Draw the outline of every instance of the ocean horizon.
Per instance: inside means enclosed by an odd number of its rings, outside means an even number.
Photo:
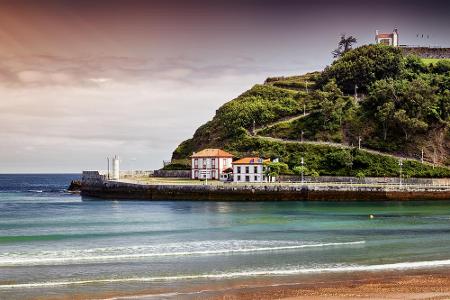
[[[69,297],[75,295],[108,295],[120,292],[132,294],[139,291],[154,290],[157,298],[174,299],[189,288],[190,293],[197,293],[196,286],[213,282],[219,283],[243,279],[282,278],[295,275],[306,280],[309,276],[363,272],[401,271],[436,268],[448,268],[450,264],[450,203],[446,201],[382,202],[238,202],[184,201],[121,201],[88,199],[65,191],[71,180],[79,179],[80,174],[0,174],[0,299],[26,299],[58,297]]]

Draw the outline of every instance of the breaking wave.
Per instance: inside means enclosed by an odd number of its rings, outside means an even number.
[[[85,280],[63,281],[10,284],[0,285],[0,289],[33,288],[52,287],[72,285],[95,284],[104,283],[156,282],[186,280],[207,279],[217,279],[215,280],[245,277],[296,275],[305,274],[324,273],[374,271],[401,270],[416,269],[450,266],[450,259],[448,260],[420,261],[421,262],[407,262],[373,265],[338,265],[313,268],[300,268],[302,267],[283,269],[265,269],[224,273],[217,273],[190,275],[162,276],[148,277],[115,278],[107,279],[93,279]]]
[[[282,251],[312,248],[349,246],[363,245],[365,241],[340,242],[318,243],[310,243],[286,241],[263,241],[241,240],[233,240],[229,241],[208,241],[184,243],[166,244],[152,246],[146,245],[141,246],[98,248],[60,251],[25,252],[13,253],[4,253],[0,254],[0,266],[58,265],[80,264],[90,262],[100,263],[113,261],[132,260],[143,258],[181,256],[210,255],[227,255],[259,252]]]

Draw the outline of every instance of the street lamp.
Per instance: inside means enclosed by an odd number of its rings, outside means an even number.
[[[402,168],[403,164],[402,159],[400,159],[398,164],[399,164],[400,171],[399,180],[399,184],[401,188],[402,186]]]
[[[301,171],[301,182],[304,183],[304,159],[305,158],[301,157],[301,168],[302,166]]]

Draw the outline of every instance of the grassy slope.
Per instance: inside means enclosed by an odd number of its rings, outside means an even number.
[[[443,60],[450,61],[450,59],[446,59],[430,58],[423,58],[421,59],[426,65],[435,64],[439,61]]]
[[[219,147],[231,152],[238,157],[246,155],[259,155],[265,157],[279,157],[281,161],[286,162],[291,169],[299,164],[303,156],[309,169],[318,171],[322,175],[354,175],[362,173],[366,176],[397,176],[399,171],[398,160],[391,157],[369,153],[363,151],[343,149],[325,145],[317,145],[272,141],[250,136],[247,132],[252,129],[254,119],[256,127],[263,127],[284,117],[302,114],[304,104],[312,114],[291,122],[283,122],[269,129],[262,130],[257,134],[289,139],[300,139],[299,131],[304,130],[304,138],[310,140],[317,140],[343,142],[346,128],[337,129],[332,132],[324,132],[317,129],[315,114],[316,103],[307,100],[307,95],[301,88],[307,80],[313,87],[315,73],[302,76],[275,78],[269,78],[264,85],[257,85],[233,100],[223,105],[217,112],[212,120],[198,128],[192,139],[187,140],[180,144],[173,154],[174,159],[186,158],[194,152],[207,147]],[[438,167],[434,168],[412,161],[405,161],[404,168],[404,175],[420,177],[434,176],[438,177],[450,176],[450,169]]]

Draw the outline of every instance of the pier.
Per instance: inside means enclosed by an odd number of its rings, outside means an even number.
[[[135,179],[109,180],[96,171],[83,172],[81,195],[87,197],[110,199],[146,200],[188,200],[211,201],[392,201],[415,200],[450,200],[450,186],[446,184],[429,184],[419,183],[411,184],[403,183],[402,185],[396,184],[325,182],[310,182],[250,183],[226,183],[216,182],[208,185],[198,181],[180,180],[179,182],[173,181],[160,181],[156,180],[140,181]],[[446,178],[441,181],[447,183]]]

